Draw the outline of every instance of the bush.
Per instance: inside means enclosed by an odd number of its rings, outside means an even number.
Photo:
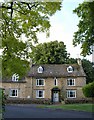
[[[83,98],[81,99],[66,99],[64,100],[65,104],[73,104],[80,103],[78,104],[87,103],[94,103],[94,100],[91,98]]]
[[[49,99],[25,99],[21,98],[18,98],[14,99],[7,99],[7,104],[51,104],[51,100]]]
[[[94,97],[94,82],[90,83],[83,87],[82,89],[85,96],[86,97]]]

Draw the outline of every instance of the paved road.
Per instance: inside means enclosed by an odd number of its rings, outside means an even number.
[[[7,105],[6,107],[6,111],[4,117],[5,118],[92,118],[92,113],[87,112],[83,112],[77,111],[79,112],[75,111],[70,111],[58,109],[41,108],[38,108],[37,105],[31,104],[33,105]]]

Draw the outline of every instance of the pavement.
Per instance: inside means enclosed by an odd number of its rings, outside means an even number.
[[[16,104],[18,105],[6,105],[6,112],[5,112],[3,117],[6,118],[85,118],[83,119],[87,118],[91,118],[93,120],[93,114],[89,112],[76,111],[70,110],[55,109],[47,108],[41,108],[37,106],[41,106],[39,104],[35,105],[37,104],[23,104],[25,105],[21,104]]]

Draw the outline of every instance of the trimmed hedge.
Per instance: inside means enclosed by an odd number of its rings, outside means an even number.
[[[7,99],[6,103],[9,104],[49,104],[47,105],[52,104],[50,99],[21,99],[23,98],[18,99],[14,98],[16,99]]]
[[[66,99],[64,100],[65,104],[73,104],[80,103],[78,104],[85,103],[94,103],[94,99],[90,98],[83,98],[81,99]]]

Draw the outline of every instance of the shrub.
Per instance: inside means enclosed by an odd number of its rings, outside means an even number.
[[[87,103],[94,103],[94,102],[92,98],[82,98],[80,99],[66,99],[64,100],[65,104],[73,104],[80,103],[78,104]]]
[[[82,89],[85,96],[86,97],[94,97],[94,82],[90,83],[83,87]]]
[[[51,100],[49,99],[28,99],[18,98],[14,99],[10,98],[12,99],[7,99],[7,104],[51,104]]]

